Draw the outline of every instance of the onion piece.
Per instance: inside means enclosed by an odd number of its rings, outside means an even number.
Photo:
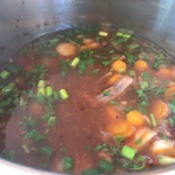
[[[158,155],[157,157],[159,164],[165,165],[175,163],[175,158],[161,155]]]
[[[172,155],[174,151],[175,154],[175,143],[173,141],[169,140],[161,140],[163,139],[159,140],[154,141],[154,142],[151,147],[152,148],[150,148],[153,155],[158,154],[168,155],[171,151],[171,153]]]

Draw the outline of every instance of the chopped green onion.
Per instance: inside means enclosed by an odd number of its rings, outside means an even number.
[[[117,31],[116,36],[121,37],[123,37],[124,34],[120,32],[118,32]]]
[[[46,96],[46,89],[43,87],[39,87],[38,89],[38,93],[36,94]]]
[[[123,38],[130,39],[131,37],[132,36],[128,34],[124,34],[123,37]]]
[[[125,137],[121,136],[115,136],[115,141],[117,142],[121,142],[125,141]]]
[[[95,70],[92,70],[92,74],[94,75],[99,74],[97,73],[101,70],[97,69],[93,69]]]
[[[101,168],[104,172],[111,173],[114,171],[114,166],[112,165],[113,164],[105,160],[100,160],[99,163],[100,170]]]
[[[46,81],[42,80],[41,79],[38,83],[37,87],[40,88],[41,87],[45,87],[46,85]]]
[[[144,90],[148,88],[149,88],[149,84],[148,81],[141,81],[140,84],[141,89]]]
[[[87,169],[83,171],[82,174],[85,175],[100,175],[100,173],[98,169]]]
[[[0,73],[0,77],[3,79],[7,79],[9,77],[10,73],[8,71],[4,70]]]
[[[72,170],[74,163],[73,162],[73,158],[71,157],[64,157],[63,160],[63,167],[64,171],[67,171],[68,172]]]
[[[40,141],[44,139],[44,136],[40,134],[34,129],[26,133],[25,138],[30,138],[34,140],[35,141]]]
[[[110,61],[106,61],[108,60],[102,62],[102,63],[105,67],[109,65],[110,63]]]
[[[108,33],[106,32],[100,31],[99,34],[99,36],[107,37],[108,35]]]
[[[59,89],[60,98],[61,96],[62,100],[65,100],[69,98],[69,96],[66,89],[61,89],[60,91]]]
[[[161,155],[158,155],[157,158],[159,163],[162,164],[167,165],[165,164],[170,164],[175,163],[175,158],[170,157]]]
[[[130,72],[129,70],[129,75],[135,77],[136,75],[135,71],[131,70]]]
[[[109,151],[110,149],[110,145],[106,143],[103,143],[98,145],[92,150],[95,152],[97,152],[101,150]]]
[[[134,109],[132,106],[129,106],[124,109],[125,112],[129,112]]]
[[[46,92],[46,96],[48,97],[52,95],[53,94],[53,90],[51,86],[47,86],[45,90]]]
[[[140,138],[138,138],[135,143],[137,145],[141,144],[143,140]]]
[[[154,115],[152,114],[150,114],[150,119],[153,127],[156,127],[157,123],[156,125],[156,120]]]
[[[110,94],[111,93],[107,90],[104,90],[103,93],[104,96],[109,96]]]
[[[29,147],[28,149],[27,145],[23,144],[22,147],[25,152],[25,153],[29,154],[30,152]]]
[[[53,46],[59,43],[59,39],[58,38],[54,38],[54,39],[49,40],[49,45],[52,46]]]
[[[59,98],[59,92],[55,91],[53,93],[53,98],[54,100],[58,100]]]
[[[73,68],[77,67],[77,66],[79,63],[80,62],[80,58],[79,57],[75,57],[70,64],[71,67]]]
[[[170,122],[171,127],[174,127],[175,121],[175,119],[171,117],[169,119],[168,117],[169,124]]]
[[[54,150],[52,147],[46,146],[42,146],[44,147],[41,147],[40,151],[43,155],[47,156],[51,156],[53,154]]]
[[[136,152],[137,151],[132,148],[126,145],[124,146],[123,147],[121,151],[121,155],[126,158],[130,160],[133,160],[135,156]]]
[[[115,105],[121,104],[120,103],[120,102],[113,100],[112,101],[111,99],[110,104]]]
[[[55,126],[57,122],[57,118],[54,116],[50,116],[52,117],[49,117],[47,124],[49,126]]]

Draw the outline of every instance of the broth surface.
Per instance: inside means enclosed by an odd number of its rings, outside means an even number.
[[[153,43],[137,37],[130,31],[122,29],[117,30],[107,29],[73,29],[71,30],[61,31],[38,38],[13,55],[9,62],[1,68],[0,77],[1,81],[0,90],[0,143],[1,157],[28,166],[36,168],[59,172],[90,175],[109,174],[124,170],[135,171],[148,169],[154,166],[158,166],[175,162],[175,145],[174,141],[175,109],[175,67],[171,57]]]

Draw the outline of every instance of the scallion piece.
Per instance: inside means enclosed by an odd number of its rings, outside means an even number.
[[[41,95],[45,96],[46,94],[46,89],[44,87],[40,87],[39,89],[38,87],[38,96]]]
[[[79,63],[80,62],[80,58],[79,57],[75,57],[70,64],[71,67],[73,68],[77,67],[77,66]]]
[[[150,114],[150,119],[153,127],[156,127],[157,123],[156,125],[156,120],[153,114]]]
[[[69,172],[71,171],[74,165],[73,158],[71,157],[67,157],[69,156],[63,158],[63,167],[64,171]]]
[[[37,87],[40,88],[41,87],[45,87],[46,85],[46,81],[42,80],[41,79],[38,83]]]
[[[25,153],[29,154],[30,152],[29,147],[28,149],[27,145],[23,144],[22,147],[25,152]]]
[[[103,93],[104,96],[109,96],[110,95],[110,91],[106,90],[104,90]]]
[[[99,34],[99,36],[107,37],[108,35],[108,33],[103,31],[100,31]]]
[[[8,71],[4,70],[0,73],[0,77],[3,79],[7,79],[9,77],[10,73]]]
[[[123,38],[128,39],[132,38],[130,37],[132,36],[128,34],[124,34],[123,37]]]
[[[133,160],[135,156],[136,152],[137,151],[132,148],[126,145],[124,145],[121,151],[121,155],[125,158],[130,159],[128,160]]]
[[[69,96],[66,89],[63,89],[59,90],[59,93],[62,100],[65,100],[69,98]]]
[[[120,32],[118,32],[117,31],[116,36],[121,37],[123,37],[124,34]]]
[[[52,147],[47,146],[43,146],[42,148],[41,146],[40,152],[44,155],[49,157],[50,156],[53,154],[54,150]]]
[[[99,166],[101,170],[107,173],[112,173],[114,171],[114,167],[112,163],[105,160],[100,160],[99,162]]]
[[[46,90],[46,96],[49,97],[53,94],[53,90],[51,86],[47,86],[45,92]]]
[[[50,116],[52,117],[49,117],[47,124],[49,126],[55,126],[57,122],[57,118],[54,116]]]
[[[55,91],[53,93],[53,98],[54,100],[58,100],[59,98],[59,92]]]
[[[83,171],[82,174],[85,175],[100,175],[100,173],[98,169],[87,169]]]

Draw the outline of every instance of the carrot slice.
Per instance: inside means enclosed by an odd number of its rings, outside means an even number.
[[[115,82],[121,78],[121,74],[115,73],[117,74],[112,75],[112,77],[108,80],[108,84],[111,85],[115,83]]]
[[[175,95],[175,85],[174,87],[170,87],[170,88],[166,90],[164,95],[166,100],[173,100],[173,99]]]
[[[142,115],[139,111],[135,110],[133,110],[128,113],[127,114],[127,120],[132,124],[136,126],[141,126],[144,122],[144,118],[143,113]]]
[[[128,137],[132,135],[134,131],[134,128],[132,124],[125,119],[118,118],[117,117],[115,121],[114,119],[111,123],[109,123],[107,128],[108,132],[110,132],[112,135],[120,137]]]
[[[165,67],[161,67],[158,72],[158,76],[163,79],[171,78],[171,70]]]
[[[170,112],[170,110],[168,106],[168,104],[161,100],[154,100],[152,103],[150,111],[155,117],[155,118],[160,119],[162,119],[167,118]]]
[[[120,73],[125,72],[127,67],[125,62],[120,60],[116,61],[112,64],[113,71],[114,69],[115,71]]]
[[[135,70],[139,71],[140,72],[147,70],[148,66],[147,62],[143,60],[137,60],[134,65]]]

